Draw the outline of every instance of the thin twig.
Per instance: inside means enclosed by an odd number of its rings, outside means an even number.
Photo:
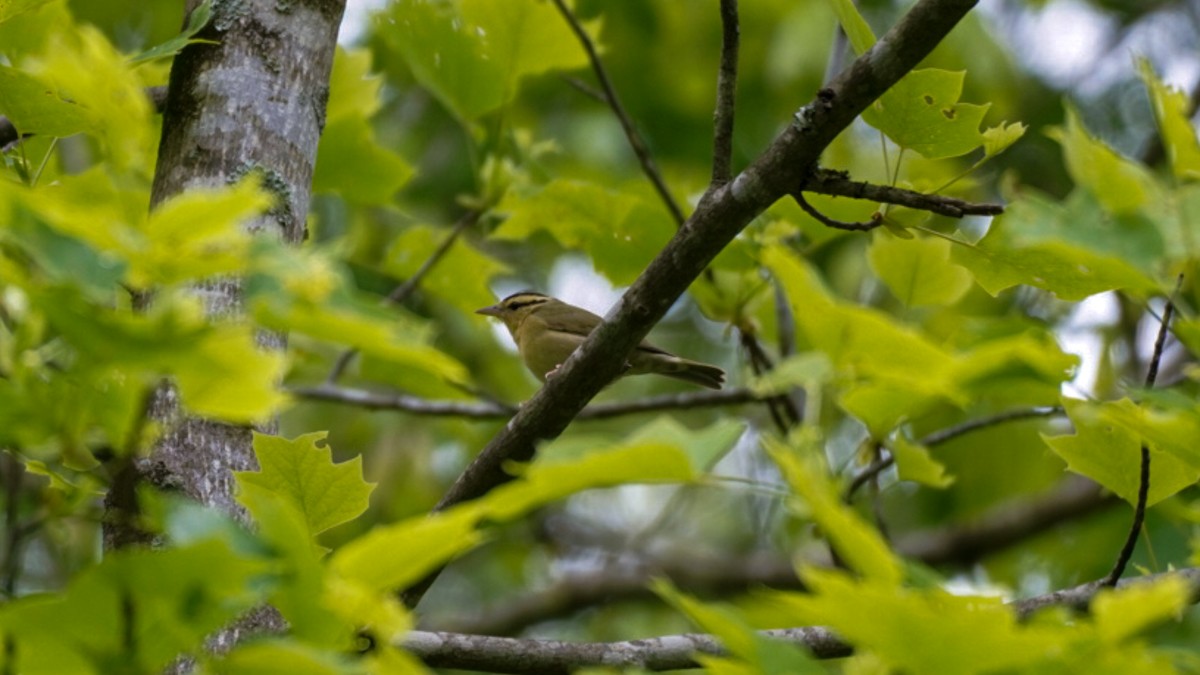
[[[390,292],[383,301],[395,305],[402,304],[413,293],[424,278],[445,256],[462,233],[476,224],[482,215],[482,210],[472,209],[464,213],[438,247],[413,275]],[[359,351],[352,347],[343,351],[339,356],[326,379],[327,383],[335,383],[342,375],[352,359]]]
[[[722,24],[722,48],[717,81],[717,92],[714,116],[714,144],[712,172],[712,185],[717,186],[727,183],[731,178],[736,91],[740,33],[737,0],[720,0],[720,13]]]
[[[1032,418],[1057,416],[1064,413],[1064,409],[1060,406],[1016,409],[977,419],[968,421],[930,433],[917,442],[925,447],[934,447],[970,432],[1008,422]],[[845,491],[844,500],[849,503],[856,491],[883,471],[894,465],[895,459],[893,455],[889,454],[876,460],[853,478]]]
[[[1148,444],[1144,442],[1140,445],[1139,480],[1138,490],[1133,521],[1129,532],[1112,569],[1102,583],[1110,587],[1115,586],[1123,574],[1126,567],[1134,552],[1144,521],[1150,483],[1151,458]],[[1174,311],[1174,296],[1178,293],[1183,281],[1182,273],[1178,278],[1175,291],[1167,300],[1145,379],[1145,385],[1147,389],[1154,387],[1162,357],[1171,318]]]
[[[1003,213],[1004,205],[992,203],[978,203],[940,195],[923,193],[896,187],[851,180],[846,172],[826,169],[816,170],[793,195],[799,202],[799,192],[804,191],[833,196],[840,196],[908,207],[959,219],[966,216],[993,216]]]
[[[648,147],[636,129],[631,118],[624,108],[592,41],[572,11],[568,8],[563,0],[553,0],[555,5],[574,33],[585,51],[606,99],[619,121],[631,147],[638,159],[644,172],[667,207],[676,223],[680,226],[685,220],[684,213],[669,191]]]
[[[517,411],[516,407],[493,402],[470,402],[446,400],[432,400],[394,392],[379,392],[324,383],[312,386],[292,387],[287,392],[300,398],[347,404],[369,410],[394,410],[417,415],[441,417],[458,417],[466,419],[507,419]],[[578,419],[607,419],[625,415],[681,409],[692,409],[745,404],[762,400],[748,389],[731,389],[718,391],[691,392],[650,397],[633,401],[592,404],[579,413]]]
[[[798,205],[809,215],[819,222],[831,228],[852,231],[869,231],[883,225],[883,216],[877,211],[872,214],[870,221],[856,222],[839,221],[826,216],[808,203],[801,192],[797,191],[793,196]]]

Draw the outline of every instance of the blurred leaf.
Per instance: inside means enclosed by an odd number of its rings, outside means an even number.
[[[1066,628],[1048,625],[1020,626],[1011,610],[998,598],[953,595],[939,588],[906,589],[878,578],[854,579],[842,571],[807,568],[801,575],[811,595],[791,594],[774,596],[800,625],[819,623],[830,627],[860,650],[875,655],[894,670],[905,672],[959,674],[990,672],[1019,672],[1053,657],[1060,657],[1072,633]]]
[[[864,121],[882,131],[901,148],[911,149],[930,159],[956,157],[972,151],[984,142],[978,127],[991,104],[980,105],[959,103],[965,73],[934,69],[913,70],[862,113]]]
[[[16,657],[19,672],[83,672],[112,672],[133,667],[142,672],[159,671],[181,654],[201,649],[208,635],[257,603],[249,585],[252,577],[265,571],[259,562],[236,554],[222,541],[212,540],[177,549],[115,552],[100,564],[78,575],[63,594],[55,596],[34,596],[7,604],[0,611],[0,625],[12,646],[7,653]]]
[[[1153,505],[1195,483],[1200,476],[1200,464],[1196,463],[1195,450],[1177,451],[1175,443],[1187,444],[1197,436],[1186,436],[1188,429],[1195,430],[1195,426],[1174,424],[1167,420],[1151,421],[1137,405],[1128,399],[1097,404],[1064,397],[1063,403],[1075,429],[1075,435],[1043,436],[1046,443],[1067,462],[1069,470],[1090,478],[1132,504],[1136,504],[1140,480],[1140,449],[1143,443],[1151,443],[1151,470],[1147,505]],[[1154,443],[1142,435],[1142,431],[1167,439],[1167,443]]]
[[[856,54],[860,55],[872,47],[876,41],[874,33],[858,11],[852,0],[828,0],[836,15],[840,24]]]
[[[540,229],[550,233],[567,249],[587,251],[598,270],[616,285],[631,283],[673,234],[674,229],[668,216],[658,204],[647,204],[641,197],[608,190],[596,184],[562,179],[553,181],[532,195],[519,195],[509,192],[496,210],[509,213],[509,217],[492,233],[495,238],[521,241]]]
[[[94,129],[94,123],[87,111],[79,104],[38,79],[12,68],[0,64],[0,113],[7,117],[20,133],[64,137]]]
[[[717,637],[733,658],[720,658],[704,655],[699,657],[707,673],[784,673],[806,675],[820,675],[828,671],[799,647],[766,637],[756,632],[730,608],[714,604],[704,603],[679,591],[667,581],[659,579],[653,585],[654,592],[677,610],[683,613],[702,631]],[[736,667],[742,663],[751,666],[743,670]]]
[[[311,535],[316,535],[330,528],[354,519],[367,509],[374,484],[365,482],[362,477],[362,460],[360,456],[339,464],[333,464],[330,447],[317,447],[327,436],[326,432],[309,433],[292,440],[256,433],[254,437],[254,452],[260,466],[260,471],[240,471],[234,473],[239,485],[256,485],[280,495],[301,513]]]
[[[988,234],[976,244],[961,242],[951,250],[951,260],[967,269],[982,288],[993,296],[1015,285],[1024,284],[1050,291],[1063,300],[1079,300],[1103,291],[1120,289],[1139,297],[1154,293],[1158,288],[1154,281],[1118,257],[1102,256],[1059,242],[1050,242],[1029,246],[1014,247],[1005,240],[1000,223],[995,221]]]
[[[1178,618],[1190,603],[1191,591],[1187,582],[1180,576],[1168,576],[1154,581],[1145,581],[1118,589],[1102,589],[1090,603],[1097,630],[1103,640],[1114,643],[1126,640],[1156,624]]]
[[[1190,119],[1192,111],[1186,94],[1164,84],[1157,76],[1148,59],[1138,58],[1139,72],[1148,91],[1160,134],[1175,177],[1182,181],[1194,181],[1200,179],[1200,142]]]
[[[167,41],[145,51],[131,58],[130,63],[135,65],[161,58],[173,57],[185,47],[190,44],[204,43],[209,44],[219,44],[215,41],[191,39],[207,25],[212,15],[211,0],[205,0],[201,4],[193,9],[188,17],[187,24],[181,33]]]
[[[901,561],[895,557],[879,533],[842,502],[827,475],[817,447],[810,442],[797,442],[790,447],[767,437],[764,442],[765,448],[795,493],[802,498],[814,521],[848,567],[873,583],[888,585],[898,585],[904,576]]]
[[[950,242],[932,237],[917,239],[905,242],[889,236],[878,234],[873,237],[867,256],[872,269],[884,282],[896,297],[907,306],[934,305],[950,305],[955,303],[970,289],[971,275],[963,268],[950,262]]]
[[[0,24],[20,14],[47,4],[53,0],[0,0]]]
[[[1119,215],[1135,212],[1155,197],[1156,186],[1152,177],[1146,169],[1132,160],[1122,156],[1101,141],[1091,136],[1083,126],[1078,113],[1073,106],[1066,105],[1066,127],[1052,129],[1049,135],[1062,145],[1068,170],[1076,184],[1089,190],[1110,211]]]
[[[933,459],[927,448],[899,435],[887,445],[895,458],[900,478],[937,488],[946,488],[954,483],[954,477],[947,474],[945,466]]]
[[[221,673],[253,673],[257,675],[357,675],[363,672],[361,666],[350,657],[331,652],[319,650],[292,640],[260,640],[245,641],[216,661],[214,671]]]
[[[489,285],[491,278],[511,271],[507,266],[481,253],[461,237],[423,279],[420,287],[425,291],[438,296],[464,312],[472,312],[476,309],[493,304],[495,299]],[[426,225],[416,225],[406,229],[394,240],[386,255],[384,266],[387,273],[401,279],[409,279],[425,264],[450,233],[449,228],[437,228]]]
[[[1001,153],[1023,137],[1027,129],[1025,124],[1018,122],[1010,124],[1002,121],[999,125],[986,129],[982,134],[985,158],[991,158]]]
[[[479,36],[483,49],[483,58],[497,66],[503,80],[505,101],[512,98],[522,77],[557,70],[574,70],[588,65],[587,57],[574,34],[552,3],[535,0],[511,0],[499,3],[488,0],[460,0],[459,5],[463,20]],[[594,36],[600,32],[600,20],[582,23],[582,29]]]
[[[399,155],[385,147],[377,138],[369,120],[379,109],[381,78],[371,74],[371,53],[366,50],[346,51],[339,48],[335,56],[330,85],[330,98],[326,113],[326,124],[321,136],[313,182],[313,191],[334,193],[353,203],[375,205],[389,203],[394,195],[414,175],[414,169]]]

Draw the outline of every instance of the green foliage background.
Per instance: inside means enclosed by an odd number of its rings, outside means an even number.
[[[539,288],[603,314],[612,289],[628,285],[672,236],[677,224],[653,190],[609,107],[596,99],[587,57],[551,2],[394,0],[373,16],[362,43],[338,50],[316,171],[309,239],[298,249],[251,237],[242,226],[271,203],[253,176],[220,190],[184,194],[147,213],[160,124],[141,91],[166,82],[171,55],[187,43],[178,2],[27,1],[0,3],[0,111],[31,137],[5,151],[0,200],[0,446],[5,452],[4,660],[18,672],[155,672],[246,609],[270,601],[293,631],[202,662],[218,672],[256,672],[267,663],[301,672],[420,671],[421,664],[397,646],[416,619],[392,594],[455,558],[419,610],[426,625],[463,625],[582,571],[689,569],[759,554],[794,563],[807,590],[764,590],[701,602],[682,581],[656,583],[653,596],[544,617],[524,633],[587,640],[625,639],[700,629],[720,636],[731,655],[702,663],[713,672],[950,672],[1197,671],[1196,625],[1184,585],[1176,578],[1100,596],[1086,618],[1051,609],[1022,624],[1001,602],[1103,577],[1126,533],[1129,509],[1107,507],[955,565],[929,569],[897,555],[886,540],[967,523],[1056,489],[1070,470],[1133,503],[1140,446],[1153,455],[1149,518],[1134,563],[1137,573],[1189,566],[1194,556],[1200,420],[1190,356],[1200,345],[1196,318],[1200,153],[1185,94],[1164,85],[1148,59],[1127,68],[1145,99],[1143,129],[1161,134],[1164,160],[1149,163],[1114,150],[1145,139],[1099,137],[1090,111],[1024,70],[987,19],[972,14],[932,56],[831,145],[821,163],[871,182],[1007,205],[1003,217],[960,221],[897,207],[882,209],[886,227],[864,235],[825,228],[789,201],[777,203],[728,247],[652,334],[663,347],[726,367],[733,385],[802,400],[803,423],[781,431],[760,403],[577,422],[510,485],[437,516],[424,515],[504,420],[367,411],[294,393],[325,378],[343,349],[359,351],[340,384],[454,403],[525,401],[538,387],[502,336],[472,311],[513,290]],[[690,211],[710,181],[713,94],[721,31],[714,3],[579,0],[574,6],[677,202]],[[172,379],[188,412],[241,425],[279,417],[282,435],[255,437],[261,471],[238,475],[238,498],[258,524],[251,534],[222,515],[146,491],[147,526],[162,533],[163,549],[96,553],[111,462],[148,453],[160,429],[143,411],[162,378]],[[859,53],[903,11],[892,3],[745,1],[733,166],[749,163],[821,88],[839,19]],[[858,648],[855,657],[826,664],[753,633],[753,628],[828,625]],[[234,274],[244,279],[246,317],[205,318],[193,285]],[[1175,297],[1177,342],[1154,391],[1141,384],[1163,297]],[[401,308],[379,300],[426,262],[466,212],[475,219]],[[927,435],[1000,412],[1057,407],[1065,411],[986,427],[933,448]],[[633,377],[610,386],[599,399],[615,403],[687,390],[677,383]],[[1065,331],[1085,332],[1097,344],[1094,383],[1073,384],[1080,361],[1061,347]],[[811,194],[815,207],[838,220],[866,221],[881,205]],[[846,506],[840,493],[880,451],[898,464]],[[1080,302],[1108,292],[1113,315],[1079,329]],[[254,337],[264,327],[289,332],[287,354],[260,351]],[[766,374],[750,368],[744,340],[765,344],[778,367]],[[1129,26],[1163,9],[1097,3]],[[349,658],[359,629],[371,632],[380,647],[365,659]],[[793,318],[795,347],[779,354],[787,315]],[[152,290],[151,308],[134,312],[134,295]],[[828,541],[846,569],[828,570]]]

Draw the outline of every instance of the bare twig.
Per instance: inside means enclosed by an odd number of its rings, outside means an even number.
[[[854,222],[841,221],[827,217],[810,204],[800,192],[796,192],[793,196],[798,205],[810,216],[824,225],[831,228],[852,231],[869,231],[883,225],[883,215],[877,211],[873,213],[870,221]]]
[[[993,203],[978,203],[940,195],[923,193],[895,187],[850,180],[846,172],[824,169],[815,172],[796,192],[795,196],[804,191],[833,196],[838,196],[897,205],[931,212],[936,214],[957,218],[968,216],[991,216],[1003,213],[1004,206]]]
[[[432,400],[394,392],[379,392],[324,383],[319,385],[289,388],[289,393],[301,398],[347,404],[370,410],[392,410],[426,416],[459,417],[469,419],[505,419],[514,415],[518,408],[495,402],[470,402],[446,400]],[[730,390],[693,392],[657,396],[631,401],[594,404],[582,410],[576,419],[587,420],[606,419],[625,415],[679,409],[690,409],[744,404],[761,400],[748,389],[728,389]]]
[[[396,305],[402,304],[416,289],[424,278],[446,255],[463,232],[476,224],[482,215],[482,210],[472,209],[463,214],[456,223],[451,231],[411,277],[399,285],[386,296],[385,302]],[[336,383],[358,351],[355,347],[342,351],[327,377],[327,383]]]
[[[1064,409],[1060,406],[1016,409],[969,421],[930,433],[917,442],[927,447],[934,447],[970,432],[1008,422],[1032,418],[1057,416],[1064,414]],[[848,503],[858,489],[895,463],[895,457],[889,454],[875,461],[859,473],[852,479],[845,492],[844,498]]]
[[[620,100],[592,40],[564,0],[553,0],[555,5],[574,33],[585,51],[606,99],[619,121],[631,147],[637,157],[644,172],[667,207],[676,223],[681,225],[685,220],[684,213],[671,194],[646,143],[642,138]]]
[[[714,144],[712,174],[712,186],[723,185],[731,179],[734,122],[740,34],[737,0],[720,0],[720,13],[722,24],[722,48],[717,83],[717,92],[714,116]]]
[[[412,652],[430,666],[515,674],[537,673],[541,674],[568,673],[586,667],[637,667],[653,671],[673,670],[696,667],[695,654],[726,654],[718,641],[712,635],[696,634],[674,635],[620,642],[588,643],[494,637],[440,632],[414,631],[405,635],[397,646]],[[841,658],[851,654],[854,647],[828,629],[820,627],[798,627],[760,631],[762,636],[803,647],[814,657],[822,659]],[[1040,609],[1058,605],[1085,611],[1102,586],[1098,581],[1013,602],[1009,605],[1019,618],[1024,620]],[[1195,603],[1200,596],[1200,568],[1192,567],[1146,576],[1120,583],[1122,588],[1159,582],[1167,578],[1182,579],[1189,588],[1189,601]]]
[[[1148,445],[1143,441],[1140,447],[1139,484],[1133,521],[1125,542],[1112,569],[1103,581],[1106,586],[1115,586],[1122,575],[1133,553],[1144,522],[1150,479],[1151,459]],[[1154,346],[1145,381],[1146,389],[1152,388],[1155,383],[1164,349],[1169,326],[1174,310],[1174,297],[1183,283],[1183,276],[1179,275],[1175,291],[1167,300]]]

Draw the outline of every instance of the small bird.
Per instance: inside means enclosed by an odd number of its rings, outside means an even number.
[[[476,310],[476,313],[501,319],[509,330],[527,367],[543,382],[581,345],[584,340],[602,321],[601,317],[591,312],[543,294],[531,291],[522,291],[509,296],[494,305]],[[721,389],[726,374],[718,367],[682,358],[643,341],[630,356],[624,374],[656,373],[713,389]]]

